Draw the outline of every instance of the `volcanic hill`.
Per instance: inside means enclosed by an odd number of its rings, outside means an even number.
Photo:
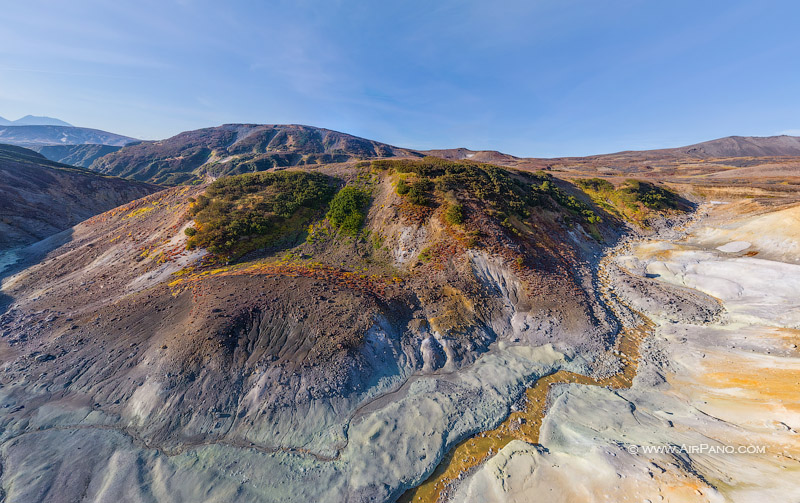
[[[594,294],[591,267],[604,244],[617,240],[623,220],[598,206],[582,191],[545,173],[524,173],[484,164],[427,158],[353,162],[226,177],[209,184],[171,188],[97,215],[75,226],[67,243],[2,283],[9,309],[2,316],[5,370],[2,378],[3,490],[10,499],[70,501],[80,497],[226,500],[242,489],[236,470],[209,470],[206,463],[241,463],[252,483],[236,500],[263,499],[387,500],[430,471],[454,439],[492,424],[528,376],[564,366],[600,375],[614,373],[617,364],[607,351],[619,324]],[[479,380],[449,380],[498,347],[544,346],[575,361],[549,354],[545,368],[511,351],[487,359]],[[329,140],[361,146],[365,155],[386,147],[330,133]],[[627,199],[644,213],[680,212],[677,197],[659,211],[634,202],[644,188]],[[101,480],[130,477],[133,472],[155,483],[102,484]],[[368,453],[377,447],[393,454],[380,459]],[[232,129],[250,140],[249,126]],[[222,127],[223,144],[230,142],[232,132]],[[177,493],[168,496],[161,484],[167,482]],[[473,412],[453,417],[449,408]],[[399,410],[386,407],[389,395]]]
[[[90,167],[96,172],[164,184],[200,182],[207,178],[246,173],[300,165],[318,165],[381,157],[423,157],[416,152],[330,130],[308,126],[292,125],[227,124],[222,126],[185,132],[168,139],[152,142],[141,142],[96,160]]]

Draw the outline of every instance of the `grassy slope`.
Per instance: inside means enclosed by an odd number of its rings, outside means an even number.
[[[667,187],[653,183],[633,179],[629,179],[617,186],[604,179],[599,178],[575,179],[575,184],[587,193],[597,205],[615,216],[644,228],[647,228],[651,219],[659,214],[689,210],[689,205],[679,195]]]

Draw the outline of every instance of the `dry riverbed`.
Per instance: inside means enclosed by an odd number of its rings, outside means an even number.
[[[710,213],[681,239],[644,241],[633,245],[616,259],[613,290],[634,308],[642,310],[658,327],[641,345],[638,373],[630,389],[613,389],[569,383],[551,388],[548,408],[539,430],[538,443],[513,440],[459,484],[451,501],[693,501],[798,501],[800,494],[800,325],[800,206],[768,211],[748,203],[709,204]]]

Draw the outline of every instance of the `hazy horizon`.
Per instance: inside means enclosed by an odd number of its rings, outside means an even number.
[[[37,1],[7,6],[5,12],[6,28],[0,35],[0,115],[9,120],[29,114],[55,117],[73,124],[144,139],[163,139],[184,131],[228,123],[307,124],[413,149],[465,147],[476,150],[496,150],[522,157],[574,156],[681,146],[727,136],[800,135],[800,105],[795,98],[800,79],[794,59],[799,44],[791,29],[800,5],[773,1],[770,8],[748,2],[729,2],[723,5],[621,1],[601,6],[584,2],[519,2],[499,8],[478,3],[446,2],[432,8],[420,2],[401,6],[355,3],[278,2],[267,6],[235,2],[222,6],[209,2],[183,1],[110,5],[94,1],[73,5]]]

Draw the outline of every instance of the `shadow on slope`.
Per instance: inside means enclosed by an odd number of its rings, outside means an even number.
[[[40,262],[47,254],[70,241],[74,231],[72,227],[26,247],[12,248],[4,250],[0,249],[0,316],[6,313],[9,307],[14,301],[13,297],[5,293],[6,282],[16,274]]]

